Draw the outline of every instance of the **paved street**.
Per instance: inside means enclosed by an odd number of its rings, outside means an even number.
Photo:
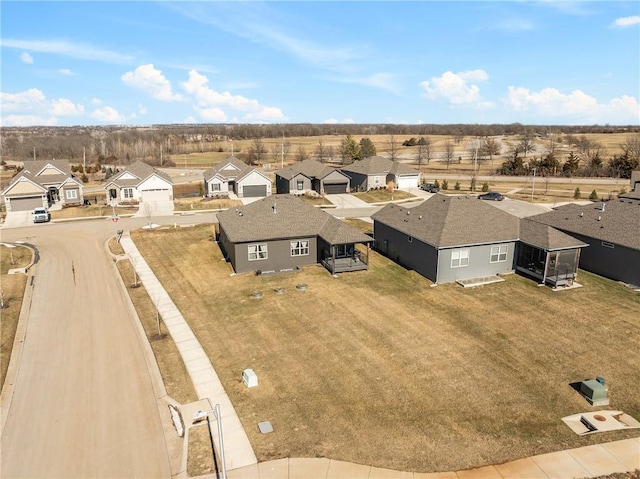
[[[31,308],[20,366],[1,441],[1,476],[6,478],[27,477],[75,477],[79,478],[170,477],[170,468],[160,416],[150,377],[128,307],[103,247],[104,241],[113,231],[112,223],[105,221],[69,224],[42,224],[26,228],[2,230],[2,241],[24,240],[38,246],[41,260],[36,267]]]

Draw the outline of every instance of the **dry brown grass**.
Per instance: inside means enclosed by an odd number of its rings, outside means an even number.
[[[117,241],[115,237],[113,237],[109,239],[108,246],[108,247],[111,253],[117,255],[121,255],[125,254],[125,252],[120,243]]]
[[[401,200],[406,199],[415,198],[415,196],[405,191],[401,190],[394,190],[392,193],[385,189],[381,189],[377,190],[370,190],[366,192],[356,193],[352,195],[363,201],[370,203],[387,202],[397,200]]]
[[[169,335],[160,340],[153,337],[158,334],[156,310],[143,284],[136,288],[131,288],[130,285],[135,284],[136,280],[131,263],[127,260],[122,260],[117,263],[118,269],[139,317],[142,325],[149,340],[168,394],[172,398],[183,405],[198,399],[186,368],[174,342]],[[166,327],[160,322],[160,333],[167,334]]]
[[[3,386],[7,371],[19,319],[22,302],[27,281],[27,276],[23,274],[10,275],[2,274],[0,280],[5,303],[5,308],[0,311],[1,318],[0,337],[0,391]]]
[[[212,209],[226,209],[234,207],[241,206],[242,202],[240,200],[236,200],[221,198],[183,198],[174,200],[175,210],[178,211],[184,211]]]
[[[64,208],[60,210],[51,211],[51,220],[85,217],[111,217],[114,211],[111,206],[99,205],[92,205],[90,206],[77,206]],[[137,206],[131,208],[115,207],[115,215],[131,215],[137,212]]]
[[[32,261],[33,253],[31,249],[24,246],[14,245],[15,247],[11,248],[6,246],[0,246],[0,274],[6,275],[10,269],[21,268],[25,267]]]
[[[603,278],[581,271],[578,279],[584,288],[558,293],[519,276],[510,274],[503,283],[472,289],[447,284],[432,288],[429,281],[372,252],[369,271],[331,276],[321,267],[307,267],[300,273],[278,276],[230,275],[231,271],[214,240],[211,225],[183,230],[135,231],[132,237],[202,343],[236,409],[260,461],[285,457],[326,457],[399,470],[420,471],[456,470],[508,461],[527,456],[634,436],[629,430],[578,438],[559,418],[591,408],[568,384],[597,374],[607,378],[612,407],[640,417],[637,385],[640,381],[640,323],[640,302],[638,294]],[[257,371],[260,387],[247,390],[241,383],[241,370],[250,367]],[[270,419],[276,432],[268,435],[258,434],[257,422]],[[260,301],[249,297],[254,289],[265,292]],[[304,281],[309,290],[299,292],[294,286]],[[284,287],[285,294],[274,294],[275,287]]]
[[[213,445],[209,429],[205,420],[200,425],[190,427],[188,440],[187,473],[189,477],[194,477],[214,473]]]

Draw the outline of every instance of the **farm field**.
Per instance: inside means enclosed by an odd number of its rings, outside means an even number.
[[[324,457],[404,471],[448,471],[493,464],[551,451],[637,436],[637,431],[623,431],[578,437],[559,418],[592,409],[568,384],[597,375],[607,378],[612,407],[640,418],[637,385],[640,381],[640,358],[635,353],[640,347],[640,295],[619,284],[582,271],[577,279],[584,287],[558,293],[518,275],[509,275],[503,283],[469,289],[453,285],[431,286],[431,282],[372,251],[369,271],[331,276],[323,267],[313,266],[294,274],[270,276],[233,275],[214,240],[213,224],[190,228],[132,232],[132,238],[199,338],[236,409],[260,461],[286,457]],[[246,389],[241,382],[241,371],[252,367],[260,379],[258,388]],[[258,433],[257,422],[270,420],[276,432],[265,436]],[[265,293],[261,299],[250,298],[256,289]],[[309,286],[305,292],[295,289],[300,282]],[[284,288],[284,294],[274,294],[274,288]]]

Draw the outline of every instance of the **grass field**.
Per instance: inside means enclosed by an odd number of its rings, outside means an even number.
[[[503,283],[471,289],[445,284],[432,289],[430,281],[372,252],[369,271],[331,276],[321,266],[307,267],[300,273],[278,276],[235,275],[222,256],[209,225],[189,229],[132,232],[135,242],[184,315],[207,352],[247,432],[260,461],[285,457],[324,457],[407,471],[448,471],[504,462],[521,457],[638,435],[636,430],[578,437],[559,420],[563,416],[592,409],[568,384],[597,374],[606,378],[611,397],[611,408],[620,409],[639,419],[640,347],[640,296],[611,281],[581,271],[577,280],[585,287],[559,293],[513,274]],[[246,390],[240,379],[243,368],[255,369],[260,387]],[[275,433],[259,435],[257,422],[271,420]],[[264,291],[263,299],[251,299],[254,290]],[[307,291],[297,291],[297,283],[307,283]],[[273,293],[279,287],[286,289],[284,294]]]
[[[0,313],[1,318],[0,335],[0,390],[4,383],[11,354],[18,322],[27,280],[27,276],[23,274],[7,275],[9,269],[26,267],[30,262],[32,257],[32,251],[25,247],[18,246],[11,248],[2,246],[0,250],[0,286],[5,306]]]

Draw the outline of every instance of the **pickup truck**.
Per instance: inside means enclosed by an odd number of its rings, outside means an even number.
[[[39,207],[34,209],[32,213],[33,217],[33,222],[35,223],[39,223],[46,222],[50,221],[50,214],[46,208],[42,207]]]

